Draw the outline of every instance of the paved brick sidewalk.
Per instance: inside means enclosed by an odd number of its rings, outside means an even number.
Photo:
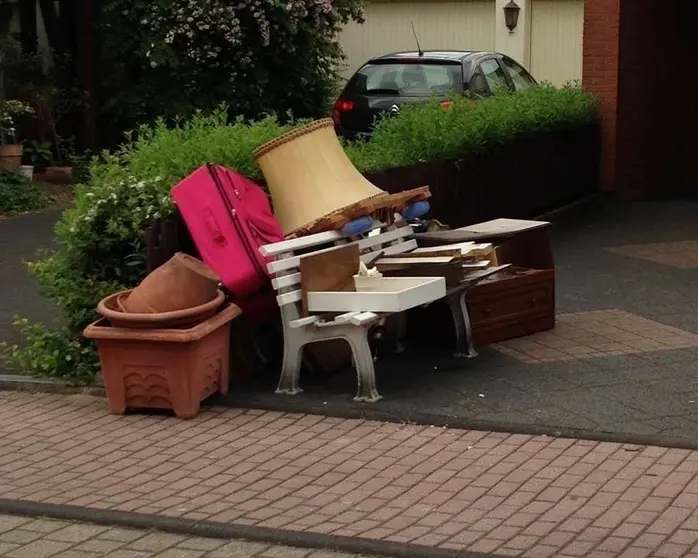
[[[698,451],[413,426],[245,410],[210,410],[191,422],[144,414],[120,417],[107,414],[104,401],[92,398],[0,393],[0,497],[201,519],[493,553],[501,556],[680,557],[698,558]]]
[[[117,528],[106,527],[47,519],[37,519],[0,515],[0,557],[5,558],[239,558],[362,558],[358,556],[335,552],[295,548],[243,541],[232,541]]]

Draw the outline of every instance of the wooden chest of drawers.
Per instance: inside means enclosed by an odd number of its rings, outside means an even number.
[[[495,276],[470,289],[466,299],[473,330],[473,340],[476,347],[481,347],[487,345],[553,328],[555,324],[555,270],[536,270],[516,268],[511,268],[506,272]],[[408,334],[411,342],[452,348],[456,345],[452,319],[448,307],[444,301],[439,301],[427,307],[411,310],[408,315]]]
[[[482,346],[554,328],[555,322],[555,277],[554,270],[525,270],[517,269],[508,274],[484,281],[469,291],[466,298],[473,331],[473,338],[475,346]]]

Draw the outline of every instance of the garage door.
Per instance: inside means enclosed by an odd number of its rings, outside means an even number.
[[[584,16],[584,0],[533,0],[531,16],[531,72],[540,81],[548,81],[556,85],[562,85],[569,80],[580,80],[582,76],[582,59],[583,49],[582,44]]]
[[[352,24],[345,27],[340,38],[341,43],[347,57],[347,66],[343,74],[349,76],[368,59],[374,56],[395,51],[414,49],[415,43],[410,23],[413,22],[423,49],[457,49],[490,50],[494,49],[495,35],[495,0],[463,0],[455,2],[428,1],[424,2],[404,2],[400,1],[371,3],[366,7],[364,25]]]

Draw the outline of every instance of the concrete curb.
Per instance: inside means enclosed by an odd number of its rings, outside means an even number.
[[[0,514],[29,517],[41,517],[67,521],[74,521],[99,525],[147,530],[153,530],[182,535],[231,540],[238,539],[301,548],[332,550],[357,554],[383,556],[394,558],[498,558],[497,554],[486,554],[461,550],[442,549],[410,544],[307,532],[298,532],[272,528],[221,523],[209,521],[197,521],[180,518],[111,510],[93,509],[84,507],[17,500],[0,499]]]
[[[275,397],[275,401],[259,403],[248,400],[237,400],[231,395],[217,395],[206,405],[227,408],[241,408],[299,414],[308,414],[341,418],[378,421],[401,424],[410,424],[467,430],[485,431],[562,438],[567,438],[632,445],[653,446],[692,450],[698,450],[698,440],[693,441],[688,439],[657,435],[643,435],[619,432],[610,432],[532,424],[493,422],[469,418],[429,414],[430,413],[402,415],[370,407],[338,408],[331,404],[316,405],[295,401],[291,398]],[[19,376],[13,381],[7,380],[8,376],[0,375],[0,391],[16,391],[28,393],[49,393],[61,395],[88,395],[98,397],[106,397],[106,391],[102,386],[86,387],[73,387],[65,384]]]
[[[607,193],[602,191],[598,191],[578,199],[565,205],[542,214],[534,218],[534,220],[548,221],[552,223],[563,223],[567,221],[577,219],[588,211],[601,207],[613,198]]]
[[[310,405],[279,396],[278,402],[262,404],[249,401],[238,401],[232,396],[218,396],[211,402],[212,406],[261,410],[327,416],[349,419],[359,419],[402,424],[410,424],[467,430],[565,438],[633,445],[652,446],[692,450],[698,450],[698,440],[657,435],[645,435],[628,433],[599,431],[572,428],[519,423],[494,422],[472,418],[437,415],[425,413],[416,414],[412,411],[405,416],[369,407],[339,408],[334,407],[329,403],[325,405]]]
[[[63,382],[24,375],[0,373],[0,391],[16,391],[30,393],[48,393],[66,395],[73,395],[77,394],[99,396],[106,396],[106,390],[101,386],[72,386]]]

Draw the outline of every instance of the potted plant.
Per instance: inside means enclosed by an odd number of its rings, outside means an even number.
[[[31,164],[21,166],[20,171],[31,180],[34,171],[41,172],[46,168],[51,161],[53,157],[51,149],[51,142],[33,140],[24,143],[24,157],[25,161]]]
[[[58,137],[55,147],[57,156],[54,162],[46,167],[45,173],[47,182],[57,184],[73,184],[72,167],[72,160],[75,156],[75,142],[74,138],[62,138]]]
[[[17,120],[23,116],[33,114],[33,109],[28,105],[16,100],[0,101],[0,167],[13,172],[19,172],[22,160],[23,148],[22,144],[17,142],[16,133],[16,128]]]
[[[51,148],[51,143],[47,141],[32,140],[24,143],[24,158],[38,171],[36,172],[42,171],[49,165],[53,158],[53,154]]]
[[[84,332],[86,338],[96,341],[109,405],[113,414],[123,414],[129,409],[171,409],[180,418],[193,418],[198,412],[202,401],[216,392],[227,393],[230,373],[230,355],[231,323],[241,312],[240,308],[229,303],[219,312],[196,324],[183,327],[173,326],[169,328],[141,328],[114,326],[105,317],[88,326]],[[102,301],[106,308],[110,299],[114,299],[113,295]],[[150,318],[158,314],[146,314]]]

